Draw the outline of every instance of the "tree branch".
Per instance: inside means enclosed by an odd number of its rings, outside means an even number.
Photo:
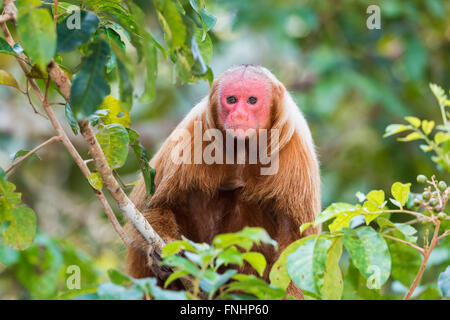
[[[113,173],[102,150],[90,125],[89,120],[85,119],[79,123],[80,131],[87,143],[91,154],[105,186],[119,206],[121,210],[133,223],[138,230],[144,237],[148,243],[154,246],[160,252],[165,243],[162,239],[151,226],[141,213],[131,201],[125,193],[113,175]]]
[[[91,173],[88,167],[67,136],[52,110],[42,94],[35,80],[29,77],[29,71],[25,61],[26,55],[20,54],[16,59],[25,74],[28,78],[29,84],[39,100],[42,104],[47,115],[52,125],[60,137],[61,141],[77,164],[86,178],[90,177]],[[102,192],[91,188],[100,202],[108,218],[116,231],[124,243],[128,246],[131,244],[119,222],[117,220],[111,207]],[[7,14],[14,17],[9,19],[15,19],[15,14],[17,11],[14,5],[14,0],[4,0],[4,12],[3,16]],[[0,26],[5,36],[6,41],[13,47],[15,42],[10,33],[5,21],[0,22]],[[67,81],[64,84],[65,91],[60,89],[66,99],[70,98],[70,81],[66,76]],[[57,68],[62,72],[63,72],[59,67]],[[67,85],[69,90],[67,91]]]
[[[117,181],[114,177],[101,148],[89,123],[88,119],[79,122],[80,130],[87,143],[95,163],[104,183],[121,210],[132,222],[137,229],[155,250],[160,253],[165,243],[135,206],[122,189]],[[22,54],[17,57],[18,63],[26,75],[32,88],[42,105],[51,123],[58,134],[58,136],[87,179],[90,177],[91,173],[85,161],[84,161],[67,136],[55,115],[48,100],[48,95],[49,81],[47,84],[44,97],[35,80],[30,77],[28,68],[25,60],[26,56]],[[52,79],[55,83],[66,101],[70,103],[71,82],[63,70],[52,60],[47,67],[49,76],[48,80]],[[107,215],[115,230],[119,235],[127,246],[133,245],[126,236],[103,193],[92,188],[103,207]],[[5,21],[15,19],[15,16],[8,13],[8,19],[0,23],[7,42],[13,47],[14,41],[9,31]],[[17,11],[14,5],[14,0],[4,0],[5,10],[7,6],[11,12]],[[192,290],[193,286],[190,280],[182,278],[181,281],[187,290]],[[157,276],[160,270],[153,270]]]
[[[440,224],[440,220],[434,220],[435,228],[433,236],[429,247],[425,249],[424,258],[414,281],[404,298],[404,300],[409,300],[420,281],[421,278],[423,274],[429,258],[431,254],[431,253],[438,242],[438,236]]]
[[[10,167],[5,171],[6,173],[7,174],[11,172],[15,167],[25,160],[31,156],[39,150],[52,143],[56,141],[61,141],[61,137],[59,136],[53,136],[53,137],[47,140],[43,143],[33,149],[19,159],[12,163]]]

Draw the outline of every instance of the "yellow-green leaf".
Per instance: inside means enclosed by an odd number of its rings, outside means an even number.
[[[383,190],[372,190],[366,195],[366,199],[367,199],[376,204],[381,208],[385,199],[385,194]]]
[[[417,132],[413,132],[409,134],[406,137],[402,138],[398,138],[399,141],[405,141],[403,142],[410,141],[421,139],[423,138],[421,134]]]
[[[300,234],[301,234],[308,228],[315,223],[313,222],[308,222],[310,223],[305,223],[300,226]]]
[[[430,134],[433,129],[435,124],[434,121],[423,120],[422,123],[422,128],[424,132],[426,135]]]
[[[105,116],[101,117],[101,121],[106,125],[116,123],[114,124],[119,124],[126,128],[130,128],[131,123],[130,122],[130,116],[128,112],[122,107],[118,99],[111,96],[106,96],[99,108],[99,110],[108,110],[108,112]]]
[[[393,196],[401,205],[403,207],[407,201],[409,196],[411,183],[409,183],[403,184],[399,182],[395,182],[392,186],[391,188],[391,192]]]
[[[411,116],[407,116],[406,118],[405,116],[405,120],[406,120],[411,124],[416,127],[419,128],[421,124],[421,120],[419,118]]]
[[[89,177],[88,180],[91,186],[95,189],[99,191],[103,188],[103,182],[99,173],[98,172],[94,172],[96,173],[92,173]]]
[[[265,257],[260,253],[256,252],[247,252],[243,254],[242,255],[243,259],[249,263],[258,273],[261,277],[262,277],[267,264]]]
[[[18,83],[12,74],[7,71],[3,70],[0,70],[0,84],[9,86],[14,87],[20,90]]]
[[[437,145],[439,145],[444,142],[448,140],[450,140],[450,135],[447,133],[445,133],[440,131],[436,133],[434,137],[434,140]]]
[[[122,125],[118,124],[110,124],[101,128],[97,134],[97,138],[107,159],[108,163],[112,169],[116,169],[122,167],[125,163],[128,155],[129,143],[129,136],[127,131]]]
[[[385,128],[385,134],[382,136],[385,138],[395,134],[409,130],[411,130],[412,127],[408,126],[410,125],[398,124],[391,124]]]

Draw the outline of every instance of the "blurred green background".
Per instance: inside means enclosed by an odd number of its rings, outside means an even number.
[[[436,171],[433,163],[418,147],[418,143],[400,144],[393,138],[382,138],[386,125],[400,121],[405,115],[412,115],[441,122],[438,106],[428,86],[431,81],[448,90],[450,86],[450,0],[406,0],[366,1],[350,0],[330,1],[272,0],[264,1],[220,0],[208,2],[207,10],[218,18],[211,34],[215,48],[211,64],[215,77],[234,64],[250,63],[266,66],[286,85],[309,122],[321,162],[323,207],[337,201],[355,202],[355,193],[376,188],[388,190],[394,181],[414,181],[418,173],[429,175]],[[40,235],[37,240],[45,249],[45,253],[30,252],[17,258],[29,261],[25,268],[10,270],[0,264],[0,299],[48,297],[30,287],[48,288],[49,293],[56,279],[64,279],[64,273],[46,270],[44,261],[63,264],[71,260],[82,263],[84,256],[65,247],[63,251],[56,249],[62,242],[69,243],[92,258],[99,270],[82,281],[97,281],[105,277],[102,271],[112,267],[123,268],[125,249],[106,218],[88,184],[63,147],[55,144],[39,152],[40,159],[28,160],[16,170],[10,179],[22,193],[24,201],[37,212]],[[156,98],[149,104],[135,104],[131,113],[133,126],[141,135],[142,142],[152,154],[186,113],[208,92],[209,83],[187,84],[173,83],[172,67],[160,56]],[[26,97],[8,87],[0,86],[0,167],[9,167],[11,155],[20,149],[30,149],[54,134],[49,122],[32,112]],[[366,27],[367,7],[373,3],[381,7],[381,30],[370,30]],[[0,55],[0,69],[7,69],[24,84],[24,78],[12,56]],[[138,164],[130,157],[127,165],[119,171],[127,182],[134,182],[138,175]],[[163,34],[149,4],[148,26],[155,37],[161,39]],[[66,130],[85,157],[87,152],[81,139],[73,135],[67,125]],[[27,276],[30,272],[36,274],[36,278],[24,280],[29,286],[14,279]],[[32,269],[38,259],[43,259],[42,270]],[[448,179],[448,173],[439,171],[439,179]],[[58,114],[62,119],[65,113],[62,107]]]

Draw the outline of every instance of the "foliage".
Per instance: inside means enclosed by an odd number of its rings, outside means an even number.
[[[174,272],[165,280],[164,289],[182,278],[189,279],[194,284],[191,291],[178,291],[163,289],[157,286],[156,278],[135,279],[116,270],[110,270],[109,275],[111,282],[101,284],[96,291],[85,295],[77,296],[76,299],[122,299],[129,300],[146,298],[159,300],[176,299],[200,299],[202,292],[210,299],[281,299],[286,296],[285,290],[270,285],[261,279],[266,267],[266,259],[261,253],[250,251],[252,247],[262,244],[277,246],[264,229],[246,227],[240,232],[216,235],[211,245],[204,243],[195,243],[185,238],[167,244],[163,249],[163,260],[161,264],[174,268]],[[260,276],[242,274],[230,267],[241,267],[247,262]],[[221,271],[224,267],[229,269]]]
[[[394,182],[388,204],[384,190],[373,190],[366,194],[359,192],[355,195],[361,203],[354,205],[347,203],[333,203],[316,217],[315,221],[302,226],[301,231],[309,227],[327,223],[329,231],[298,240],[290,245],[282,254],[270,273],[271,282],[286,288],[291,278],[311,299],[341,299],[343,292],[343,282],[339,262],[343,245],[352,263],[364,278],[368,289],[381,289],[391,276],[403,283],[411,281],[410,275],[418,272],[416,279],[421,280],[422,274],[418,268],[422,263],[426,264],[428,258],[437,242],[449,234],[448,223],[449,218],[444,211],[450,195],[450,189],[445,181],[437,181],[434,176],[430,179],[423,175],[417,177],[418,182],[427,184],[422,194],[413,195],[410,191],[411,183]],[[426,139],[434,127],[434,123],[414,117],[405,117],[411,125],[390,125],[386,130],[387,136],[408,130],[416,130],[401,141],[410,141],[409,136],[415,134]],[[434,227],[433,236],[424,235],[424,249],[418,246],[417,226],[420,224],[428,224]],[[442,273],[439,277],[439,286],[443,297],[446,297],[446,284],[441,284],[446,275]],[[404,222],[394,222],[402,215],[408,215],[417,219],[409,219]],[[415,249],[424,256],[423,263],[410,249]],[[446,97],[440,88],[440,102],[445,101]],[[415,280],[408,294],[412,294],[417,284]],[[441,163],[447,157],[449,153],[443,151]],[[438,87],[434,85],[430,87],[435,92]],[[399,242],[405,248],[399,247]],[[442,110],[444,104],[440,103]]]
[[[4,243],[14,249],[22,250],[27,248],[32,244],[36,229],[36,216],[33,210],[25,205],[20,205],[21,201],[21,194],[15,191],[16,187],[14,184],[6,180],[6,174],[0,167],[0,233],[3,237]]]
[[[194,243],[186,239],[172,243],[165,248],[165,263],[176,269],[169,280],[192,279],[197,292],[172,291],[158,287],[155,279],[134,279],[116,271],[109,271],[110,282],[102,283],[94,262],[66,242],[39,234],[34,238],[37,218],[15,190],[16,186],[27,196],[23,200],[39,212],[41,222],[54,219],[42,206],[44,202],[30,186],[33,177],[41,182],[56,175],[76,199],[87,199],[87,185],[62,157],[52,161],[27,161],[28,170],[8,181],[2,170],[0,176],[0,283],[18,283],[22,288],[17,295],[26,298],[142,299],[191,299],[201,297],[200,289],[211,298],[242,299],[247,298],[280,299],[291,280],[301,288],[308,299],[396,299],[406,294],[428,254],[428,263],[413,297],[423,299],[448,298],[449,237],[443,237],[449,225],[445,205],[448,194],[446,173],[450,170],[448,128],[448,97],[443,89],[433,83],[430,87],[440,106],[442,124],[438,125],[425,88],[427,82],[448,83],[447,35],[449,3],[443,0],[382,1],[382,31],[368,31],[364,26],[367,3],[344,0],[332,9],[326,1],[309,2],[288,0],[248,1],[211,1],[195,0],[82,0],[58,1],[57,14],[53,2],[17,0],[18,14],[17,27],[9,25],[19,40],[11,46],[0,36],[0,69],[0,84],[15,88],[32,102],[29,92],[29,80],[34,79],[42,89],[46,86],[48,63],[53,59],[72,80],[70,103],[64,103],[64,114],[74,134],[78,134],[78,121],[88,117],[95,128],[103,150],[117,178],[123,173],[133,174],[139,167],[145,180],[147,194],[153,194],[155,171],[150,165],[146,144],[155,147],[165,133],[155,120],[181,113],[198,97],[197,87],[183,85],[213,78],[211,63],[219,70],[230,63],[260,63],[272,69],[283,81],[305,113],[320,151],[323,170],[323,199],[327,207],[315,220],[302,226],[300,233],[312,225],[323,224],[324,233],[299,239],[284,250],[270,272],[270,285],[260,278],[266,268],[265,257],[251,250],[256,240],[272,242],[262,230],[247,229],[235,234],[219,235],[211,245]],[[411,148],[401,148],[390,139],[381,140],[380,133],[387,124],[413,112],[421,117],[405,117],[406,123],[387,126],[385,136],[408,132],[400,141],[422,140],[420,147],[426,153],[434,153],[427,163]],[[61,235],[74,234],[75,242],[95,256],[95,240],[81,232],[77,221],[62,214],[64,226],[73,224],[73,229]],[[66,269],[69,264],[81,265],[84,276],[81,290],[65,290]],[[17,147],[18,139],[1,131],[0,146],[8,146],[14,162],[27,154],[28,146]],[[25,80],[18,78],[16,70],[7,62],[20,54],[30,70]],[[87,180],[94,189],[101,190],[104,184],[96,170]],[[233,267],[249,263],[258,275],[240,275]],[[417,172],[425,172],[417,180],[426,186],[416,194],[417,185],[391,181],[410,181]],[[71,5],[80,6],[80,28],[70,28],[75,13]],[[50,102],[58,99],[61,92],[51,82],[49,89]],[[143,127],[163,133],[150,142]],[[1,91],[2,99],[18,105],[10,91]],[[357,189],[358,204],[348,203]],[[435,229],[440,239],[432,247]],[[369,191],[370,185],[378,185],[381,189]],[[17,125],[20,134],[25,134],[22,126]],[[130,148],[136,159],[128,157]]]
[[[443,167],[445,170],[450,171],[450,137],[449,133],[450,128],[449,124],[450,112],[446,110],[450,105],[450,101],[442,88],[435,84],[430,84],[430,87],[438,102],[441,112],[443,123],[435,127],[435,122],[432,120],[422,120],[416,117],[405,117],[409,124],[391,124],[386,129],[385,137],[404,132],[411,132],[403,138],[398,138],[399,141],[407,142],[417,140],[424,140],[424,144],[420,144],[420,148],[425,152],[435,151],[435,155],[431,156],[431,158],[434,162]],[[431,137],[434,128],[436,128],[436,133]]]

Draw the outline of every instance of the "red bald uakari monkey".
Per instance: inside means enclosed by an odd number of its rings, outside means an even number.
[[[310,131],[303,115],[282,83],[266,68],[250,65],[241,65],[228,69],[214,81],[209,95],[193,108],[165,142],[149,164],[156,169],[156,190],[149,202],[146,195],[144,180],[140,180],[130,196],[132,200],[163,239],[168,242],[179,239],[182,235],[193,241],[210,243],[215,235],[222,233],[236,232],[247,226],[263,227],[278,244],[278,252],[270,245],[262,245],[257,248],[266,258],[268,263],[264,276],[267,281],[270,268],[287,245],[300,238],[299,228],[301,224],[313,221],[320,210],[320,184],[319,165]],[[150,276],[148,244],[135,228],[129,224],[128,230],[134,243],[128,248],[127,261],[128,274],[138,278]],[[302,297],[301,291],[291,283],[287,292],[297,297]],[[301,236],[318,233],[318,228],[309,228]],[[249,273],[253,272],[248,264],[239,271]],[[257,142],[256,152],[252,142]]]

